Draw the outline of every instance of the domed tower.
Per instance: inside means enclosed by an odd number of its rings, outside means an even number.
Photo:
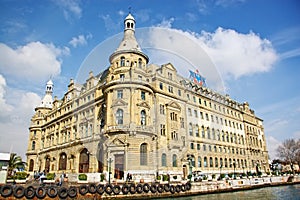
[[[106,159],[113,158],[114,162],[113,166],[115,171],[115,177],[121,178],[132,170],[143,174],[143,171],[148,171],[154,168],[154,159],[150,159],[154,151],[148,152],[155,147],[154,142],[152,139],[155,134],[153,122],[154,120],[154,93],[149,82],[150,78],[147,72],[147,66],[149,59],[147,55],[143,53],[135,37],[135,18],[129,13],[124,22],[124,33],[123,38],[116,50],[109,56],[110,65],[105,86],[103,87],[105,114],[106,118],[103,127],[103,132],[107,138],[102,142],[103,146],[102,152],[103,158],[100,162],[106,162]],[[139,160],[136,159],[140,154],[142,150],[142,158]]]
[[[51,79],[47,82],[46,86],[45,95],[39,107],[44,108],[52,108],[53,98],[52,100],[53,88],[53,83]]]
[[[147,55],[143,53],[135,37],[135,20],[133,16],[129,13],[127,17],[125,18],[124,23],[124,35],[122,40],[119,46],[116,50],[110,57],[109,59],[111,66],[110,68],[113,70],[120,67],[137,67],[144,68],[148,63],[149,59]]]

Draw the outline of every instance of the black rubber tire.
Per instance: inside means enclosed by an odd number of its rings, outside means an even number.
[[[58,191],[58,197],[61,199],[66,199],[68,196],[68,189],[65,187],[60,187]]]
[[[27,199],[33,199],[35,197],[36,191],[35,193],[35,188],[33,186],[29,186],[25,189],[25,193],[24,194]]]
[[[186,191],[192,190],[191,189],[191,184],[192,183],[188,182],[186,184]]]
[[[169,192],[170,190],[170,185],[169,184],[165,184],[164,186],[164,190],[165,192]]]
[[[3,187],[2,185],[0,192],[2,197],[8,197],[12,195],[13,193],[13,187],[10,185],[4,185]]]
[[[13,191],[14,197],[18,198],[22,198],[23,197],[25,192],[25,188],[23,186],[19,185],[20,186],[16,186]]]
[[[157,192],[160,193],[164,192],[164,186],[160,184],[157,186]]]
[[[150,187],[150,191],[153,193],[156,193],[157,192],[157,188],[156,184],[152,184]]]
[[[89,184],[89,185],[88,189],[89,193],[94,194],[97,192],[97,188],[96,184],[93,183]]]
[[[150,185],[147,183],[146,182],[143,186],[143,190],[146,194],[147,193],[150,191]]]
[[[36,193],[36,197],[40,199],[46,198],[45,197],[47,193],[47,192],[46,188],[45,188],[41,186],[37,188],[35,192]]]
[[[111,184],[107,184],[105,187],[105,192],[110,195],[113,191],[113,186]]]
[[[176,185],[175,187],[175,191],[178,193],[180,193],[181,189],[181,185]]]
[[[73,186],[72,186],[68,189],[68,193],[67,191],[69,197],[72,198],[78,197],[77,196],[77,188]]]
[[[125,184],[122,186],[122,194],[124,194],[124,195],[128,194],[129,190],[129,185]]]
[[[120,194],[121,190],[121,187],[118,185],[114,185],[113,189],[113,193],[116,195]]]
[[[170,185],[170,191],[173,195],[175,192],[175,186],[174,185]]]
[[[142,184],[138,184],[136,187],[136,192],[140,194],[143,192],[143,185]]]
[[[181,191],[184,192],[186,191],[186,186],[187,185],[183,184],[181,186]]]
[[[87,189],[90,188],[86,185],[80,185],[79,189],[79,193],[82,195],[83,195],[87,194],[89,190]]]
[[[58,192],[56,187],[52,186],[50,186],[47,191],[47,195],[51,198],[55,198],[57,196]]]
[[[132,194],[135,194],[136,192],[136,188],[135,184],[130,184],[129,188],[129,192]]]
[[[105,191],[105,186],[103,184],[99,184],[98,186],[97,184],[96,190],[98,194],[102,195]]]

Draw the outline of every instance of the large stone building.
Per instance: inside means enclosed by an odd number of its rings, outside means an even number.
[[[52,98],[53,84],[50,80],[46,86],[46,94],[40,106],[36,107],[29,129],[29,137],[27,153],[28,172],[41,171],[60,173],[64,172],[74,176],[79,173],[94,174],[111,172],[111,178],[123,180],[127,173],[131,173],[134,179],[142,178],[152,180],[158,175],[169,174],[171,178],[185,178],[193,171],[199,171],[209,174],[240,172],[265,172],[269,171],[267,150],[262,120],[256,116],[247,103],[238,103],[227,95],[222,95],[179,75],[173,64],[169,63],[160,66],[148,63],[149,58],[142,51],[135,37],[135,20],[130,13],[124,20],[124,36],[118,48],[109,57],[110,65],[106,70],[95,76],[90,72],[89,76],[84,84],[78,84],[71,80],[68,86],[68,90],[62,99]]]

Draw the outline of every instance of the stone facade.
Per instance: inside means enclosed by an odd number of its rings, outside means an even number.
[[[27,153],[28,172],[41,171],[72,174],[85,173],[106,173],[111,172],[111,179],[125,179],[128,173],[132,174],[134,178],[140,178],[152,180],[158,175],[167,174],[173,179],[184,179],[192,172],[196,171],[211,174],[252,171],[269,172],[268,155],[262,122],[249,107],[248,103],[239,103],[233,100],[227,95],[222,95],[208,88],[195,84],[188,79],[181,77],[174,66],[170,62],[161,66],[148,63],[149,57],[143,53],[135,38],[135,21],[130,13],[124,21],[124,37],[116,51],[109,57],[110,63],[109,68],[95,76],[91,71],[85,84],[78,84],[71,80],[68,86],[68,90],[62,99],[52,98],[53,86],[52,80],[47,83],[45,97],[41,105],[36,108],[29,129],[29,137]]]

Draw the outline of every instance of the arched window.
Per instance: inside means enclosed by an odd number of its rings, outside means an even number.
[[[66,170],[67,162],[67,158],[66,153],[61,153],[59,159],[59,170]]]
[[[146,125],[146,114],[145,110],[142,110],[140,114],[141,116],[141,125]]]
[[[34,141],[32,141],[32,148],[30,149],[35,150],[36,142]]]
[[[161,157],[162,161],[161,159],[162,165],[163,166],[165,167],[166,165],[166,154],[164,152],[162,155],[162,159]]]
[[[220,167],[223,167],[223,160],[224,159],[220,158]]]
[[[88,173],[89,171],[89,156],[88,151],[85,147],[80,153],[79,162],[79,173]]]
[[[190,123],[189,126],[189,132],[190,136],[193,136],[193,130],[192,123]]]
[[[207,129],[207,138],[210,139],[211,139],[209,126]]]
[[[121,57],[121,66],[125,66],[125,57]]]
[[[198,167],[202,167],[201,157],[199,155],[198,158]]]
[[[224,159],[225,167],[227,168],[228,167],[227,158]]]
[[[214,158],[210,157],[210,167],[213,167],[213,159]]]
[[[118,109],[116,113],[116,122],[118,125],[122,125],[123,123],[123,110],[122,109]]]
[[[197,124],[195,128],[195,133],[196,137],[199,137],[199,126]]]
[[[138,67],[141,68],[142,68],[142,59],[140,57],[138,60]]]
[[[173,154],[172,159],[172,165],[173,167],[177,167],[177,155],[175,154]]]
[[[127,22],[127,28],[130,28],[130,22]]]
[[[219,158],[215,157],[215,167],[218,168],[218,159]]]
[[[209,166],[207,164],[207,157],[204,157],[204,167],[205,167]]]
[[[29,171],[33,171],[34,167],[34,160],[32,159],[30,159],[29,164]]]
[[[147,145],[148,144],[144,143],[142,145],[141,143],[140,150],[140,165],[147,165]]]

